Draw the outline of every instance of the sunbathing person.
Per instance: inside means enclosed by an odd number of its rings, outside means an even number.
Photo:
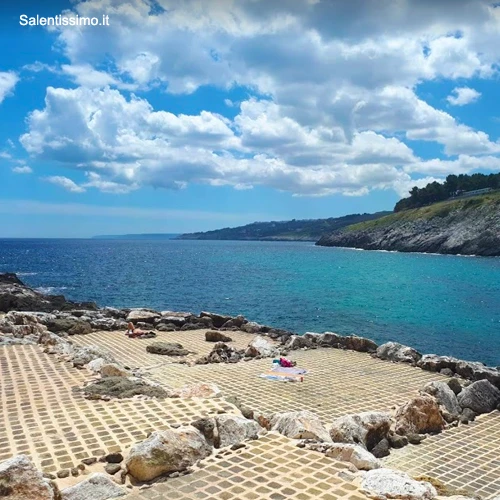
[[[126,335],[130,338],[135,338],[139,337],[146,338],[156,337],[155,333],[151,331],[147,332],[138,328],[135,328],[134,324],[130,321],[127,326],[127,330]]]

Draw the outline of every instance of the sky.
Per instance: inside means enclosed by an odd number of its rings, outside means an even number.
[[[100,234],[186,232],[215,229],[258,221],[330,217],[389,209],[414,186],[444,180],[448,174],[500,172],[500,89],[499,84],[500,3],[486,0],[112,0],[63,1],[5,0],[0,7],[0,39],[4,48],[0,60],[0,237],[88,237]],[[60,21],[60,26],[41,25],[48,16]],[[96,26],[81,24],[92,17]]]

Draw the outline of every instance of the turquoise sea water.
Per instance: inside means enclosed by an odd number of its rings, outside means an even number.
[[[208,310],[231,314],[243,314],[251,320],[303,333],[307,331],[332,331],[343,334],[356,334],[369,337],[380,343],[393,340],[413,346],[426,353],[447,354],[500,366],[500,258],[484,258],[360,251],[345,249],[316,247],[311,243],[196,241],[26,240],[0,240],[0,272],[17,272],[26,283],[48,293],[62,293],[72,300],[94,300],[100,305],[194,311]]]

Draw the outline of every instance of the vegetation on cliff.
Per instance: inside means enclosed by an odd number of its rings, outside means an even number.
[[[487,175],[479,173],[471,175],[448,175],[444,183],[433,182],[422,188],[413,187],[409,197],[399,200],[396,204],[394,210],[396,212],[413,208],[422,207],[437,202],[446,200],[463,192],[471,191],[488,188],[495,189],[500,188],[500,173]]]
[[[316,241],[323,235],[355,223],[377,219],[392,212],[379,212],[372,214],[354,214],[336,218],[281,221],[261,222],[257,222],[243,226],[232,228],[226,228],[212,231],[192,233],[180,235],[177,239],[196,240],[259,240],[282,241]]]
[[[397,212],[376,220],[358,223],[324,236],[316,243],[321,246],[333,246],[358,248],[370,250],[392,250],[406,252],[424,252],[471,255],[500,256],[500,192],[496,191],[479,196],[449,200],[423,207]]]

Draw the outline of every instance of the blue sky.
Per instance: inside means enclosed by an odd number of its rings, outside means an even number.
[[[443,179],[449,174],[500,171],[500,107],[499,82],[500,10],[493,2],[473,0],[442,2],[401,0],[396,10],[392,3],[334,0],[157,0],[105,0],[32,2],[27,0],[0,6],[0,35],[4,48],[0,61],[0,237],[86,237],[98,234],[199,231],[244,224],[258,220],[328,217],[390,209],[412,186]],[[20,26],[20,15],[31,17],[62,15],[66,19],[109,16],[109,26]]]

